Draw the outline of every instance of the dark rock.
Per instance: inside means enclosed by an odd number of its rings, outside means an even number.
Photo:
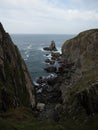
[[[70,116],[74,115],[77,116],[83,115],[83,114],[87,116],[89,115],[98,114],[98,86],[96,80],[97,79],[98,81],[98,47],[97,49],[98,41],[98,29],[93,29],[81,33],[77,36],[65,42],[62,47],[62,56],[61,58],[64,64],[62,67],[62,65],[60,66],[63,72],[64,73],[59,75],[61,76],[58,78],[61,78],[62,82],[60,85],[60,89],[62,93],[63,106],[63,110],[64,110],[66,114],[65,115],[69,114]],[[67,61],[65,64],[64,61]]]
[[[52,65],[56,62],[54,60],[50,60],[50,64]]]
[[[41,84],[46,83],[46,80],[42,77],[40,76],[37,80],[36,82],[41,85]]]
[[[53,60],[59,60],[59,59],[61,56],[62,55],[58,52],[54,53],[53,51],[51,54]]]
[[[77,95],[80,102],[82,106],[85,110],[88,116],[89,115],[93,115],[94,113],[98,113],[98,97],[97,93],[98,89],[98,83],[96,84],[95,82],[96,86],[95,84],[93,87],[88,90],[86,90],[86,89]]]
[[[47,52],[46,56],[50,55],[48,54]]]
[[[54,64],[56,62],[54,60],[46,59],[45,58],[45,62],[50,64]]]
[[[47,110],[50,108],[48,107],[53,105],[52,109],[53,119],[58,122],[61,117],[61,114],[65,119],[71,118],[76,119],[77,122],[81,120],[82,116],[83,120],[88,118],[89,117],[98,115],[98,29],[93,29],[95,30],[89,30],[81,33],[76,37],[70,40],[66,41],[62,47],[62,55],[52,53],[53,60],[57,60],[59,56],[61,59],[59,63],[60,66],[58,67],[59,71],[57,77],[57,78],[52,79],[54,78],[47,79],[47,82],[49,86],[45,90],[38,94],[37,99],[40,102],[44,102],[46,105]],[[51,67],[46,67],[48,68],[45,68],[47,72],[51,72]],[[56,68],[52,67],[52,72],[58,71]],[[95,117],[94,120],[95,122]]]
[[[51,41],[51,45],[48,47],[44,47],[43,49],[47,51],[57,51],[56,46],[54,41]]]
[[[50,59],[45,59],[46,64],[47,63],[50,63]]]
[[[56,84],[57,80],[57,77],[49,77],[51,78],[47,78],[47,81],[48,85],[52,85],[51,86]]]
[[[2,109],[3,111],[7,111],[8,107],[9,109],[10,102],[9,98],[8,93],[5,87],[4,86],[1,90],[1,97],[2,105]]]
[[[49,47],[44,47],[43,49],[47,51],[51,51]]]
[[[51,72],[56,72],[57,68],[53,66],[48,67],[43,69],[50,73]]]
[[[54,111],[53,116],[54,121],[58,122],[60,119],[59,113],[56,111]],[[59,128],[58,130],[60,130]]]
[[[0,22],[0,110],[2,110],[7,111],[8,109],[15,108],[19,106],[30,106],[31,103],[32,109],[35,105],[34,85],[33,87],[33,85],[29,74],[25,63],[21,56],[19,51],[16,45],[14,45],[8,33],[7,34],[3,28],[2,24]]]
[[[51,51],[57,51],[56,46],[54,41],[51,41],[51,43],[50,47],[49,47]]]

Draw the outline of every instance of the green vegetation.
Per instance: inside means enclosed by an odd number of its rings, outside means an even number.
[[[85,72],[80,80],[75,84],[71,87],[70,91],[71,95],[73,93],[78,93],[84,90],[84,89],[88,89],[92,87],[92,84],[96,82],[98,79],[97,80],[98,75],[98,71],[95,69],[94,71],[94,69],[88,72]]]
[[[50,120],[46,120],[48,121],[39,119],[38,118],[33,116],[36,115],[32,113],[31,110],[23,107],[24,108],[18,108],[15,110],[10,111],[5,114],[6,113],[2,113],[0,116],[4,118],[0,118],[0,130],[59,130],[57,129],[63,127],[60,124]]]
[[[68,118],[64,120],[60,120],[59,122],[56,122],[52,120],[42,120],[41,118],[39,119],[38,117],[34,117],[34,115],[31,110],[23,107],[19,108],[18,107],[15,111],[14,109],[6,113],[4,113],[0,114],[0,130],[98,130],[98,115],[90,117],[87,117],[85,118],[82,116],[78,118],[72,119],[73,118]]]

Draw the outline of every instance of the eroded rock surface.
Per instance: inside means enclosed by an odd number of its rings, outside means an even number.
[[[9,109],[10,108],[16,108],[16,107],[24,105],[25,106],[32,106],[32,108],[35,107],[35,100],[34,91],[34,87],[33,85],[29,74],[25,63],[21,56],[19,51],[17,47],[12,41],[8,33],[6,33],[1,23],[0,24],[0,110],[4,110],[5,111]]]
[[[93,29],[81,33],[77,36],[76,37],[65,42],[62,47],[62,58],[64,63],[67,64],[71,64],[72,62],[72,66],[66,71],[66,67],[64,68],[64,72],[62,76],[61,75],[62,82],[60,86],[62,92],[63,104],[64,111],[70,114],[74,114],[74,116],[77,112],[79,114],[84,113],[90,115],[95,114],[93,113],[98,113],[98,90],[98,83],[97,85],[98,78],[98,29]],[[67,79],[67,78],[69,74],[69,79]],[[96,85],[93,85],[93,84],[97,84]]]

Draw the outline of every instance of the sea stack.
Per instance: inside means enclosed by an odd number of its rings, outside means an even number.
[[[52,40],[50,45],[51,46],[47,47],[42,48],[47,51],[57,51],[57,50],[54,40]]]

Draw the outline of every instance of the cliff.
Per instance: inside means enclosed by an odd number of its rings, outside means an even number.
[[[88,30],[81,33],[74,38],[67,41],[63,44],[62,49],[62,59],[65,66],[64,66],[62,75],[60,77],[62,84],[61,82],[60,88],[62,93],[63,105],[63,109],[66,114],[71,116],[79,114],[80,115],[84,113],[86,115],[93,115],[97,113],[98,113],[98,29],[91,29],[93,30]]]
[[[0,110],[6,111],[7,110],[10,108],[15,108],[19,106],[29,106],[31,103],[32,109],[35,105],[35,103],[34,88],[30,77],[25,63],[21,56],[19,51],[17,47],[12,41],[8,33],[6,33],[1,23],[0,24]]]
[[[98,130],[98,29],[94,29],[83,32],[76,36],[76,37],[65,42],[62,47],[62,54],[61,58],[59,71],[57,73],[57,77],[52,79],[52,78],[48,79],[49,88],[45,90],[40,94],[36,94],[37,98],[36,102],[42,102],[46,104],[45,110],[39,111],[32,111],[26,107],[18,107],[21,106],[27,106],[31,105],[33,109],[35,106],[35,101],[34,88],[26,66],[19,52],[17,47],[13,43],[8,33],[7,34],[0,23],[0,129],[8,129],[6,130],[15,129],[35,129],[46,130],[50,129],[61,130],[90,130]],[[49,118],[54,119],[57,123],[50,119]],[[11,109],[11,111],[8,111],[11,108],[17,108],[15,109]],[[8,112],[4,112],[2,113],[3,110]],[[37,104],[45,105],[41,103]]]

